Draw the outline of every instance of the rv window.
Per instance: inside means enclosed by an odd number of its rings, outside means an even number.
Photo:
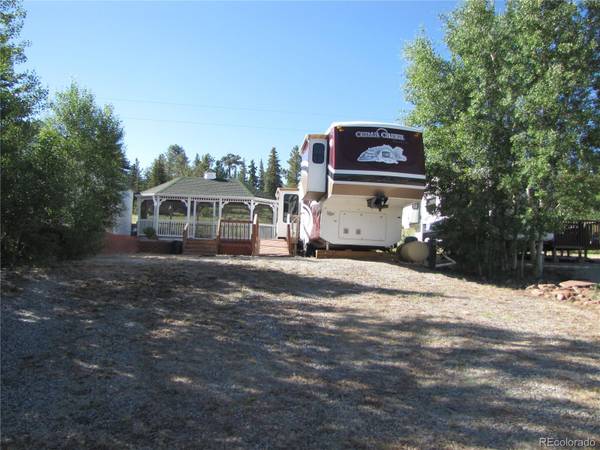
[[[315,143],[312,148],[312,159],[313,163],[317,164],[321,164],[324,162],[325,158],[325,145],[322,143]]]
[[[284,197],[284,209],[283,213],[285,218],[288,214],[292,215],[298,215],[298,195],[294,194],[285,194]]]

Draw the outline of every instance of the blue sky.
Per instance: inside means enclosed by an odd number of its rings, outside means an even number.
[[[282,160],[286,162],[291,146],[300,144],[305,133],[323,132],[332,121],[352,120],[395,121],[411,106],[404,101],[402,87],[405,64],[401,49],[423,28],[432,39],[441,41],[443,32],[439,16],[455,8],[456,2],[309,2],[219,2],[24,2],[28,14],[22,36],[30,41],[27,67],[34,68],[51,93],[64,88],[73,80],[92,91],[100,104],[111,103],[124,124],[127,155],[131,160],[138,158],[145,167],[171,144],[182,145],[190,157],[207,152],[219,156],[232,152],[247,158],[265,158],[271,147],[276,146]]]

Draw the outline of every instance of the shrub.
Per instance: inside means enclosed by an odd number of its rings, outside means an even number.
[[[157,235],[155,229],[152,227],[145,227],[143,231],[144,235],[149,239],[157,239]]]

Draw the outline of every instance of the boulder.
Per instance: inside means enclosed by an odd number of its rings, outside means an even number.
[[[592,287],[596,284],[595,283],[587,281],[575,280],[570,280],[559,283],[560,287],[565,288],[588,288]]]

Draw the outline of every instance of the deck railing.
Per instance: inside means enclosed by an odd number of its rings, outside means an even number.
[[[194,238],[199,239],[215,239],[217,234],[218,222],[216,221],[197,221],[194,226]]]
[[[219,234],[219,240],[251,240],[252,234],[252,222],[248,221],[232,220],[223,219],[220,221]]]
[[[221,225],[220,239],[233,240],[249,240],[252,235],[252,222],[248,221],[244,221],[223,219]],[[216,239],[218,232],[218,221],[206,220],[199,220],[194,223],[192,218],[188,228],[188,237],[196,239]],[[159,220],[158,225],[158,229],[155,229],[158,237],[181,237],[186,224],[186,220]],[[257,228],[260,239],[275,239],[276,226],[271,224],[265,224],[259,223]],[[144,236],[144,229],[149,228],[155,228],[155,224],[153,219],[138,219],[138,236]]]
[[[138,236],[143,236],[145,235],[144,230],[147,228],[154,228],[154,223],[152,219],[138,219],[137,226],[137,232]]]
[[[276,230],[276,226],[271,224],[265,224],[259,223],[259,235],[260,239],[275,239]]]

